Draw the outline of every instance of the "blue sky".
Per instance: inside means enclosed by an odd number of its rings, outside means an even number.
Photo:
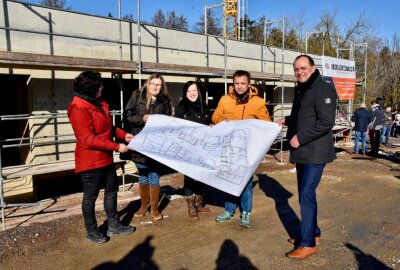
[[[319,15],[327,10],[336,12],[337,21],[342,25],[347,25],[354,21],[359,14],[365,13],[367,17],[376,27],[376,34],[389,42],[395,33],[400,34],[400,0],[394,0],[300,0],[248,0],[248,14],[251,19],[257,19],[264,14],[269,19],[277,19],[283,16],[290,18],[303,14],[308,24],[308,28],[311,28],[314,23],[319,20]],[[157,9],[160,8],[165,12],[174,10],[177,15],[183,15],[187,17],[190,29],[197,22],[204,11],[204,6],[205,0],[141,0],[141,16],[143,20],[149,21]],[[118,17],[118,0],[66,0],[67,6],[71,6],[74,11],[105,16],[110,12],[114,17]],[[121,0],[122,11],[122,15],[131,14],[137,19],[137,0]],[[222,0],[206,0],[208,6],[222,2]],[[24,2],[39,3],[41,0],[23,0]],[[221,8],[214,10],[222,14]]]

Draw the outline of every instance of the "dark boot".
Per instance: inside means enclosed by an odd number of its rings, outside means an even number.
[[[104,243],[108,241],[107,237],[102,234],[98,228],[96,228],[87,231],[86,238],[92,242],[98,244]]]
[[[209,213],[210,211],[210,209],[204,206],[203,197],[203,195],[200,195],[196,194],[195,197],[195,205],[198,213]]]
[[[186,197],[186,199],[188,207],[188,214],[190,219],[197,219],[199,218],[198,215],[195,204],[195,195],[193,194],[192,196]]]
[[[108,221],[108,225],[107,236],[110,237],[120,235],[124,235],[129,234],[135,231],[135,228],[131,226],[126,226],[122,224],[117,220],[119,219],[109,219]]]
[[[90,241],[97,244],[104,243],[108,241],[107,237],[103,235],[100,231],[97,226],[97,223],[95,215],[94,204],[94,200],[88,200],[84,198],[82,204],[82,209],[84,220],[86,230],[87,234],[86,233],[86,238]]]
[[[164,217],[158,211],[159,198],[160,192],[160,188],[159,186],[157,187],[150,186],[150,198],[151,210],[151,214],[154,220],[160,220]]]
[[[139,210],[134,214],[134,217],[142,217],[146,214],[148,210],[148,206],[150,198],[150,193],[149,184],[139,184],[140,198],[141,202],[141,206]]]

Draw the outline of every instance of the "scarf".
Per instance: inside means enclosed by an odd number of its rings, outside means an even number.
[[[244,104],[248,102],[249,98],[249,89],[248,89],[243,93],[241,94],[237,93],[235,89],[233,91],[234,96],[235,94],[236,100],[236,104]]]
[[[312,86],[312,85],[318,77],[319,75],[320,77],[320,73],[318,69],[316,69],[314,73],[312,73],[310,77],[307,81],[303,83],[297,82],[297,86],[301,93],[303,93]]]

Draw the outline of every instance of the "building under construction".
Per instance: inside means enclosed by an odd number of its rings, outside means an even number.
[[[0,77],[3,96],[0,102],[1,146],[1,188],[5,193],[1,195],[2,206],[7,206],[3,198],[12,200],[15,194],[27,194],[27,201],[41,198],[38,186],[41,179],[46,178],[73,174],[74,136],[66,114],[66,109],[73,95],[72,90],[73,79],[83,70],[101,71],[105,87],[104,98],[108,101],[115,116],[115,125],[121,125],[121,111],[133,91],[139,88],[150,73],[159,72],[165,76],[174,105],[178,104],[182,86],[187,80],[201,80],[205,86],[205,96],[210,107],[214,110],[220,97],[225,93],[233,72],[238,69],[249,70],[252,75],[252,83],[257,86],[261,94],[268,101],[268,110],[273,117],[280,117],[289,113],[293,97],[294,80],[292,62],[301,52],[249,43],[233,39],[167,29],[144,24],[50,8],[9,0],[4,0],[0,5]],[[321,56],[314,56],[318,67],[321,62]],[[226,0],[227,7],[237,2]]]

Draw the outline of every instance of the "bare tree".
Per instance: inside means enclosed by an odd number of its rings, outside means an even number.
[[[125,21],[134,22],[135,22],[135,21],[132,14],[127,14],[123,16],[122,17],[121,19]]]
[[[151,20],[151,24],[158,26],[164,27],[166,23],[166,18],[162,10],[160,9],[158,9],[153,16]]]
[[[383,47],[379,54],[374,59],[375,61],[371,71],[372,74],[371,79],[373,82],[371,89],[374,96],[381,97],[385,106],[392,106],[394,111],[398,111],[400,108],[400,40],[399,36],[395,34],[392,38],[392,45],[388,44]]]
[[[69,7],[64,6],[66,5],[66,0],[41,0],[40,5],[51,7],[62,9],[70,10],[71,9],[70,5]]]
[[[165,25],[166,28],[174,29],[178,30],[187,31],[188,29],[188,23],[187,18],[182,15],[181,16],[177,16],[175,12],[176,11],[168,11],[167,13],[167,17]]]
[[[186,17],[182,15],[178,17],[174,11],[168,11],[166,16],[164,13],[161,9],[158,9],[152,18],[151,23],[154,25],[164,27],[166,28],[179,30],[186,31],[188,30],[188,22]]]
[[[266,20],[267,20],[265,16],[261,16],[257,21],[250,22],[248,27],[249,39],[248,41],[255,43],[262,44],[264,43],[264,25]]]
[[[220,18],[218,18],[214,10],[210,9],[207,9],[207,34],[218,36],[222,36],[222,29],[221,22]],[[200,21],[196,22],[194,28],[195,32],[201,33],[205,33],[205,27],[204,19],[205,21],[204,14],[200,17]]]

